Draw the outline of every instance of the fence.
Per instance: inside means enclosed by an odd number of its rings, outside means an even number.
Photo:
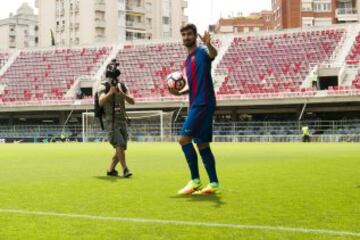
[[[301,126],[305,125],[309,126],[312,140],[318,142],[360,142],[360,120],[345,120],[343,121],[313,121],[301,122],[295,121],[273,122],[232,122],[214,123],[213,131],[214,141],[219,142],[296,142],[301,141]],[[2,125],[0,128],[0,139],[10,142],[18,141],[25,142],[53,142],[63,140],[60,136],[62,135],[69,141],[75,141],[82,142],[83,138],[82,125],[70,125],[66,126],[54,125],[22,125],[6,126]],[[144,124],[136,123],[129,126],[129,140],[139,142],[176,141],[179,132],[181,128],[181,124],[166,125],[162,127],[158,123]],[[107,137],[107,133],[102,131],[95,125],[86,135],[86,140],[91,142],[96,141],[106,141]],[[162,132],[167,134],[162,137]]]

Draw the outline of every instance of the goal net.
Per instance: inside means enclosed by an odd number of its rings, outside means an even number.
[[[130,120],[130,123],[128,127],[129,141],[148,142],[157,142],[172,141],[172,123],[174,112],[154,111],[128,111],[127,114]],[[94,142],[107,141],[108,136],[107,132],[101,129],[99,120],[94,117],[94,112],[84,112],[82,115],[82,134],[83,142]]]

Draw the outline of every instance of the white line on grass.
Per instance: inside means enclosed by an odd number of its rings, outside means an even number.
[[[51,212],[35,211],[22,210],[12,209],[0,209],[0,213],[5,213],[21,215],[43,216],[56,217],[79,219],[97,220],[104,221],[122,222],[143,223],[170,225],[194,226],[198,226],[214,228],[226,228],[248,230],[278,231],[279,232],[289,232],[311,234],[327,235],[342,236],[351,236],[360,237],[360,232],[339,231],[333,230],[318,229],[296,228],[280,226],[254,225],[229,224],[217,223],[196,222],[192,221],[163,220],[159,219],[137,218],[116,217],[104,216],[89,215],[79,214],[71,214]]]

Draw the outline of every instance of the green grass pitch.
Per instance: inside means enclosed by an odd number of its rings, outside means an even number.
[[[222,185],[222,194],[218,196],[196,196],[180,197],[175,194],[188,180],[188,170],[180,147],[175,143],[129,143],[128,162],[134,174],[133,179],[111,178],[104,176],[113,152],[109,144],[68,144],[33,145],[29,144],[9,145],[0,145],[0,240],[27,239],[95,239],[127,239],[165,239],[208,239],[241,239],[262,240],[289,239],[293,240],[316,239],[330,240],[351,239],[360,239],[360,144],[257,144],[213,143],[213,150],[216,156],[219,177]],[[208,182],[200,159],[201,174],[203,182]],[[252,230],[245,226],[256,226]],[[225,224],[214,226],[205,224]],[[21,212],[10,212],[17,209]]]

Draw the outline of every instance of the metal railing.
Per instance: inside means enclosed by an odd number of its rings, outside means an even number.
[[[360,96],[360,89],[354,89],[350,87],[347,89],[338,89],[318,91],[288,92],[264,93],[233,94],[226,94],[218,95],[217,98],[219,101],[228,100],[270,100],[283,99],[304,98],[308,99],[309,98],[323,98],[337,96],[352,97],[356,96]],[[34,100],[24,101],[4,102],[0,102],[1,104],[0,108],[3,107],[33,106],[49,106],[72,105],[86,105],[93,104],[93,99],[85,99],[81,100],[77,99],[70,99],[60,100],[50,99],[48,100]],[[165,97],[150,97],[146,97],[138,98],[136,102],[144,102],[148,103],[151,102],[155,103],[168,102],[174,102],[185,101],[185,98],[181,98],[173,96]]]
[[[307,121],[303,122],[293,121],[249,122],[230,122],[214,123],[213,130],[213,138],[215,142],[297,142],[301,141],[301,127],[307,125],[310,129],[312,140],[316,142],[360,142],[360,118],[353,120],[331,121]],[[8,142],[18,141],[31,142],[46,142],[61,141],[61,134],[69,141],[77,141],[82,142],[82,125],[70,125],[66,126],[56,125],[18,125],[10,126],[0,125],[0,139],[4,139]],[[182,127],[180,123],[170,125],[163,128],[156,122],[152,123],[141,123],[131,124],[129,127],[129,140],[139,142],[175,141]],[[98,124],[87,127],[86,137],[87,141],[103,141],[107,140],[107,133],[101,130]],[[161,132],[166,132],[165,136],[161,137]]]
[[[358,12],[357,9],[353,8],[339,8],[337,9],[336,10],[336,15],[357,15]]]

